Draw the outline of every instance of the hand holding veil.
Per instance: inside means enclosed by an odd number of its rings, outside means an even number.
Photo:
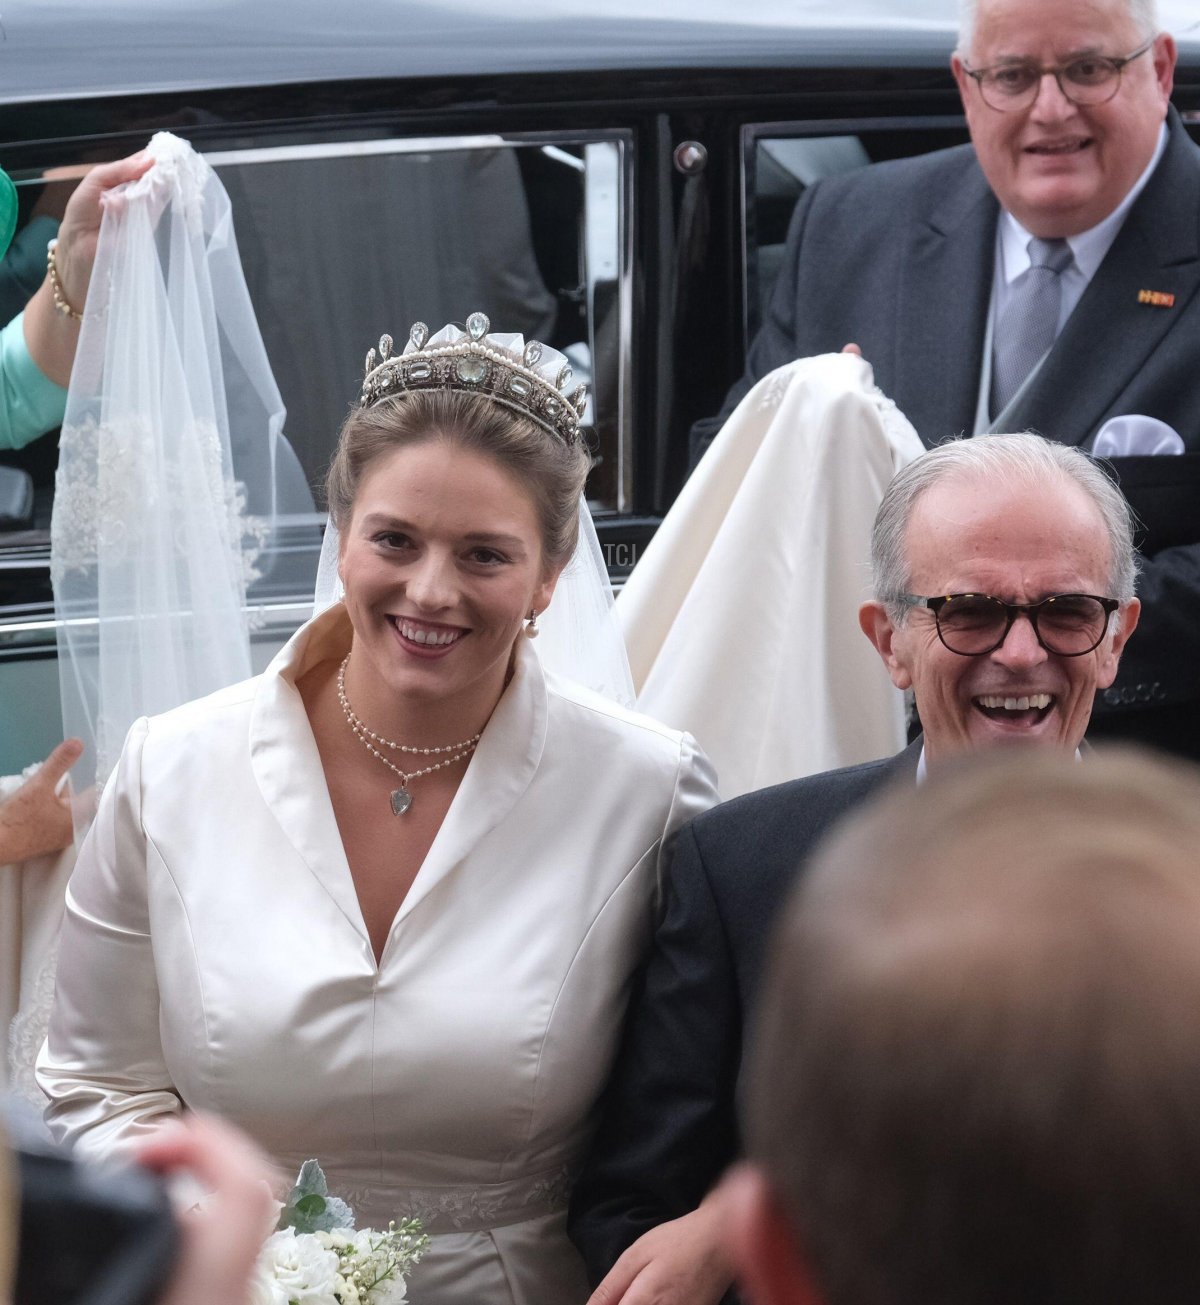
[[[148,146],[156,164],[145,176],[114,191],[106,205],[62,431],[52,527],[51,564],[59,638],[59,666],[65,731],[85,740],[85,755],[73,773],[77,793],[103,783],[135,718],[164,711],[251,674],[245,591],[273,528],[276,456],[285,414],[251,307],[234,236],[230,202],[216,174],[183,140],[160,132]],[[77,826],[90,818],[91,804],[76,810]]]

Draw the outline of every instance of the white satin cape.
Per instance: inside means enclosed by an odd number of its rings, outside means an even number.
[[[754,387],[726,422],[662,523],[616,602],[641,711],[695,736],[718,770],[723,799],[787,780],[892,754],[905,744],[904,697],[893,687],[877,654],[858,626],[858,607],[870,595],[870,535],[878,504],[893,475],[924,450],[909,421],[874,385],[871,367],[858,356],[839,354],[800,360],[772,372]]]
[[[531,643],[519,638],[515,675],[486,728],[449,813],[395,920],[377,968],[362,919],[313,738],[294,680],[317,659],[342,657],[351,633],[340,604],[302,627],[262,676],[133,727],[68,889],[54,1016],[38,1069],[52,1131],[92,1156],[115,1152],[183,1103],[215,1111],[248,1129],[288,1171],[314,1155],[367,1227],[416,1213],[435,1238],[411,1282],[411,1299],[423,1305],[567,1305],[587,1297],[582,1265],[564,1232],[567,1192],[612,1061],[635,967],[650,941],[664,838],[715,800],[710,768],[689,738],[544,674]]]

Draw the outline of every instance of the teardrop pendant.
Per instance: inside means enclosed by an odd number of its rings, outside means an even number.
[[[406,813],[412,805],[412,793],[406,788],[401,788],[391,792],[390,799],[391,808],[393,815],[400,816]]]

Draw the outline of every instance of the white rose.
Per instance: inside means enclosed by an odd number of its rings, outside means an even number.
[[[271,1269],[259,1267],[250,1283],[250,1305],[288,1305],[287,1297],[282,1288],[275,1280]]]
[[[350,1233],[350,1243],[354,1248],[356,1256],[369,1257],[375,1253],[374,1249],[381,1240],[381,1235],[374,1229],[361,1229]]]
[[[338,1305],[334,1292],[338,1273],[338,1257],[334,1252],[322,1246],[313,1234],[296,1234],[295,1229],[289,1228],[272,1235],[266,1243],[261,1263],[282,1290],[284,1301],[307,1305]]]

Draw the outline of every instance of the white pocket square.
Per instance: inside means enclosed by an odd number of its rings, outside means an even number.
[[[1098,432],[1092,450],[1094,457],[1114,457],[1182,454],[1185,450],[1182,438],[1172,427],[1157,419],[1145,415],[1131,414],[1110,419]]]

